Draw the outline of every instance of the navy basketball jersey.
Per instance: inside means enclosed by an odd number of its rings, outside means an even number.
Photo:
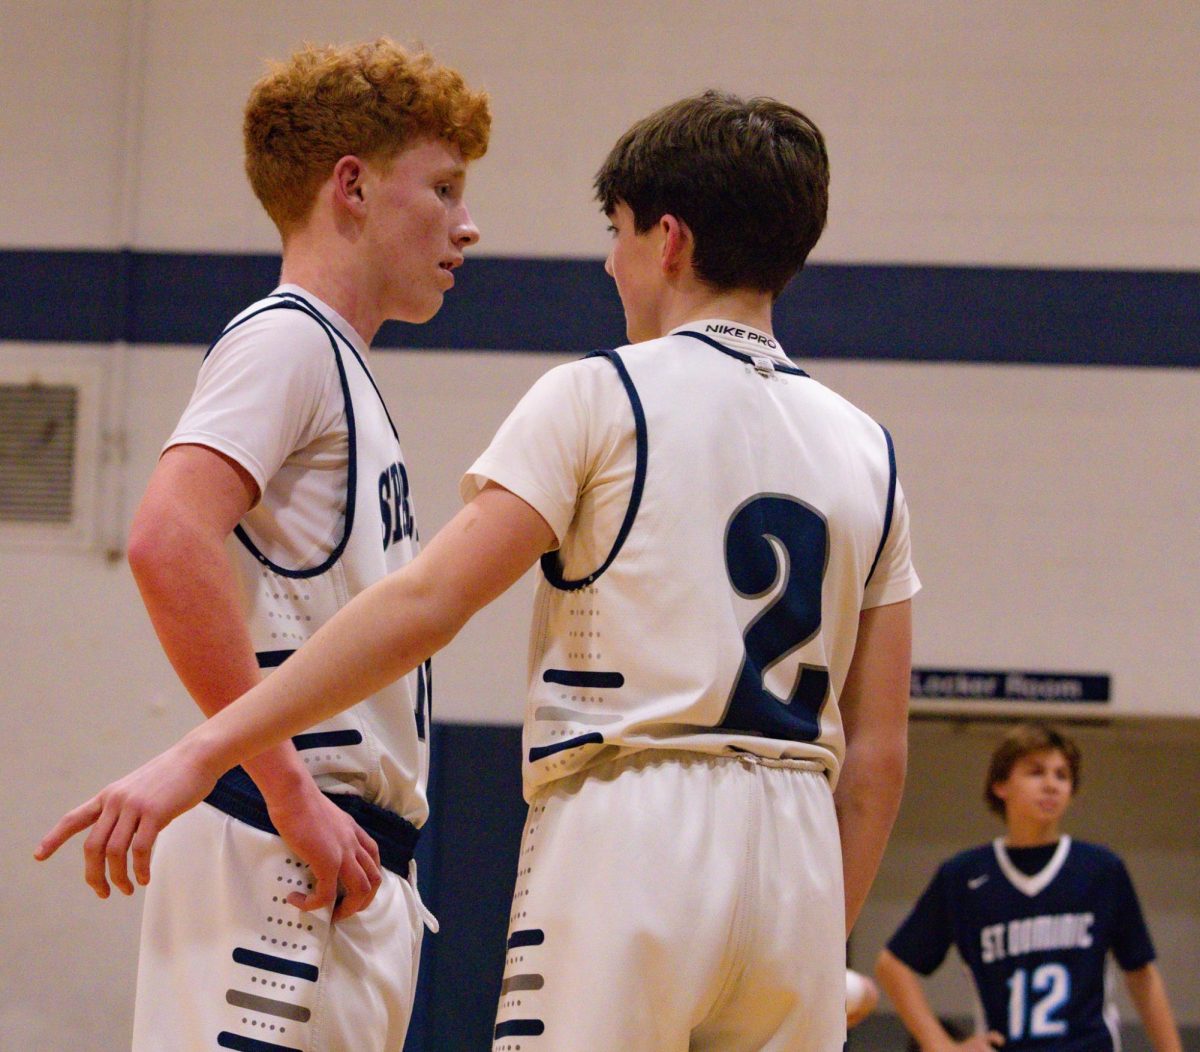
[[[1121,967],[1131,971],[1152,961],[1155,955],[1132,883],[1121,860],[1106,848],[1063,837],[1044,865],[1034,873],[1021,872],[1002,840],[963,852],[944,863],[914,909],[887,946],[894,955],[920,974],[928,975],[940,965],[952,943],[971,972],[978,996],[977,1022],[1004,1035],[1006,1052],[1118,1052],[1120,1046],[1107,962],[1110,950]]]

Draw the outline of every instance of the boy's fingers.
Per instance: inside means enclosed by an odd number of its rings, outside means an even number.
[[[42,839],[35,851],[35,858],[40,861],[46,860],[64,843],[72,837],[94,823],[102,812],[102,806],[95,797],[64,815]]]
[[[118,809],[105,807],[97,818],[84,844],[85,882],[102,898],[107,898],[111,891],[106,876],[106,857],[105,853],[109,837],[119,815]]]
[[[333,904],[337,894],[337,881],[335,876],[331,878],[319,878],[313,890],[307,894],[299,891],[292,892],[286,899],[289,904],[305,912],[315,911]]]
[[[372,901],[382,879],[372,859],[362,853],[355,859],[347,861],[342,870],[341,879],[343,894],[334,911],[333,919],[338,920],[348,917],[362,910]]]
[[[128,849],[136,829],[138,821],[137,815],[128,809],[122,809],[104,847],[104,854],[111,882],[125,895],[133,895],[134,888],[128,873]]]
[[[144,886],[150,882],[150,864],[153,846],[160,829],[155,821],[143,816],[131,843],[131,851],[134,876],[138,883]]]
[[[381,863],[379,849],[376,841],[373,837],[360,827],[356,827],[357,831],[357,838],[361,847],[370,855],[377,868]]]

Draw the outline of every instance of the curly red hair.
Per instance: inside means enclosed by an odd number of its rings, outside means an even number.
[[[273,63],[252,89],[244,111],[245,168],[255,194],[283,234],[305,220],[311,211],[317,190],[341,157],[352,154],[370,161],[387,163],[401,150],[423,139],[440,139],[457,146],[466,161],[477,159],[487,151],[491,120],[489,98],[485,92],[471,90],[458,72],[437,62],[427,51],[408,51],[386,37],[367,43],[339,47],[307,45],[282,63]]]

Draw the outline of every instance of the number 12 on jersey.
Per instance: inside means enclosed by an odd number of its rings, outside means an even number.
[[[1032,1038],[1042,1038],[1066,1034],[1067,1026],[1065,1020],[1053,1018],[1053,1014],[1068,1001],[1070,993],[1070,976],[1064,965],[1057,963],[1047,963],[1036,968],[1030,976],[1024,968],[1017,969],[1008,980],[1009,992],[1009,1040],[1018,1041],[1027,1034]],[[1029,991],[1042,995],[1030,1004]]]
[[[750,600],[778,591],[767,607],[750,622],[743,635],[745,654],[720,730],[752,732],[776,739],[812,741],[819,737],[821,712],[829,691],[829,669],[802,664],[787,698],[776,695],[764,682],[768,669],[818,635],[822,622],[822,589],[828,553],[828,528],[824,517],[803,502],[785,495],[764,493],[747,500],[735,511],[726,528],[725,555],[728,576],[737,595]]]

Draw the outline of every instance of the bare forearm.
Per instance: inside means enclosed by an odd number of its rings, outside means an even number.
[[[167,521],[146,530],[139,543],[131,546],[130,563],[139,591],[163,650],[186,690],[204,714],[210,717],[259,683],[261,676],[239,598],[237,581],[222,542],[185,522]],[[309,775],[290,742],[283,742],[245,763],[248,771],[268,798],[292,793]]]
[[[237,590],[237,583],[222,543],[180,524],[164,524],[151,542],[130,549],[130,565],[141,596],[163,650],[186,689],[203,712],[209,717],[256,684],[260,676]]]
[[[849,744],[835,795],[841,841],[845,890],[847,934],[852,929],[874,881],[900,805],[906,771],[907,743],[905,730],[901,727],[896,735],[866,742],[856,741]]]
[[[287,737],[346,708],[402,676],[450,641],[471,615],[512,585],[553,541],[553,533],[537,512],[518,498],[498,488],[487,487],[443,529],[413,563],[372,586],[349,603],[271,676],[188,737],[198,764],[207,769],[236,763]]]
[[[1152,963],[1140,969],[1125,973],[1127,986],[1155,1052],[1182,1052],[1181,1039],[1171,1010],[1164,983],[1156,966]]]
[[[887,994],[906,1028],[923,1050],[927,1050],[950,1046],[953,1042],[938,1020],[925,995],[917,974],[885,948],[880,954],[876,964],[875,977],[880,986]]]
[[[205,765],[213,769],[239,764],[310,726],[348,708],[407,673],[451,639],[462,623],[452,618],[449,627],[435,610],[424,609],[402,572],[385,579],[355,598],[283,665],[237,701],[187,736],[202,751]]]

